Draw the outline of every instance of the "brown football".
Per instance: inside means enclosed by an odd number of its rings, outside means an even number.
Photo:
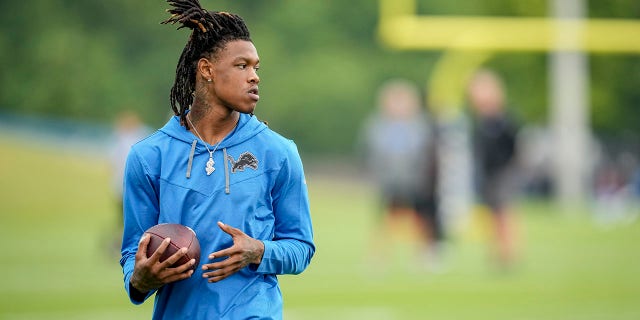
[[[159,260],[162,262],[182,248],[185,247],[188,249],[187,253],[172,266],[175,267],[186,263],[192,259],[196,259],[195,263],[191,269],[194,269],[198,266],[200,258],[200,247],[199,242],[195,233],[191,228],[180,224],[170,223],[162,223],[154,226],[145,231],[151,238],[147,248],[147,257],[150,257],[157,249],[165,238],[170,238],[171,242]]]

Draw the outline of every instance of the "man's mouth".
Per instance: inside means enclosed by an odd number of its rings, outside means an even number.
[[[248,92],[252,99],[257,100],[255,101],[259,100],[259,92],[258,87],[253,87],[255,88],[251,88]]]

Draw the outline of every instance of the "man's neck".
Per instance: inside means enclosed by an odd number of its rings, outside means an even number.
[[[209,108],[205,110],[194,108],[187,116],[191,126],[195,127],[195,131],[192,127],[191,130],[195,135],[199,134],[201,139],[213,146],[218,143],[234,129],[239,119],[240,114],[236,111],[231,111],[227,113],[221,112],[217,112],[214,108]]]

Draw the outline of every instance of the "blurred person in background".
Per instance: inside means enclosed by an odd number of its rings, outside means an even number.
[[[594,217],[597,224],[602,227],[612,227],[622,223],[630,223],[636,220],[638,215],[637,186],[638,182],[633,179],[638,179],[640,172],[638,168],[638,161],[633,153],[629,151],[615,151],[608,148],[604,147],[604,153],[595,169],[593,190],[594,194]]]
[[[640,165],[637,165],[634,171],[631,181],[631,188],[633,197],[633,201],[635,210],[635,217],[637,218],[640,214]]]
[[[142,123],[138,115],[134,111],[126,110],[118,114],[114,122],[110,161],[112,173],[112,187],[115,196],[118,209],[118,220],[121,225],[122,222],[122,185],[126,159],[132,145],[141,140],[152,131]]]
[[[512,265],[515,258],[515,238],[516,234],[512,203],[515,190],[515,176],[517,127],[512,119],[507,113],[505,102],[505,92],[503,83],[495,72],[488,70],[479,70],[472,77],[468,86],[468,101],[473,117],[473,146],[476,186],[479,197],[480,204],[487,207],[491,214],[494,238],[491,253],[492,259],[501,270],[508,270]]]
[[[414,84],[402,79],[393,79],[384,84],[379,91],[377,111],[368,118],[361,129],[360,146],[368,172],[376,183],[381,204],[381,214],[376,220],[376,226],[372,241],[375,260],[389,258],[389,239],[398,219],[407,216],[414,220],[413,226],[422,242],[418,246],[420,263],[434,271],[439,267],[439,258],[443,236],[442,224],[437,213],[436,180],[436,160],[435,126],[431,124],[422,105],[419,91]]]
[[[632,179],[633,193],[635,198],[640,199],[640,165],[638,165],[634,171],[634,173]]]
[[[111,147],[109,160],[110,164],[111,178],[111,182],[116,210],[117,232],[109,237],[109,250],[119,253],[122,236],[123,214],[123,203],[122,199],[124,170],[127,156],[132,145],[139,141],[148,135],[151,131],[140,119],[137,113],[130,110],[126,110],[119,113],[114,121],[111,142]]]

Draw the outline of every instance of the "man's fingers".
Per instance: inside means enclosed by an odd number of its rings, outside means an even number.
[[[194,272],[193,270],[188,270],[187,272],[183,272],[177,273],[164,279],[165,283],[168,283],[186,279],[192,276]]]
[[[146,233],[140,238],[138,246],[138,254],[142,257],[146,258],[147,256],[147,251],[148,245],[150,241],[150,235]]]
[[[218,258],[231,256],[236,250],[235,251],[234,247],[230,247],[210,254],[208,257],[209,259],[213,259]]]
[[[183,273],[191,269],[195,263],[195,259],[192,259],[187,262],[181,265],[175,267],[174,270],[179,273]]]
[[[207,270],[215,270],[219,272],[219,270],[223,270],[231,268],[232,269],[236,269],[238,270],[242,268],[242,260],[237,258],[238,257],[229,257],[229,258],[222,261],[202,265],[202,270],[206,271]]]
[[[226,233],[232,235],[231,227],[227,225],[220,221],[218,221],[217,224],[221,230],[222,230]]]
[[[226,267],[209,272],[203,273],[203,277],[207,279],[209,283],[210,282],[217,282],[226,278],[232,275],[237,272],[241,269],[236,265],[231,265]]]
[[[178,275],[186,275],[186,277],[190,277],[193,273],[194,271],[192,268],[195,263],[195,259],[192,259],[187,262],[174,268],[172,267],[167,267],[165,270],[167,271],[167,275],[166,279],[172,279]]]
[[[188,249],[186,248],[180,248],[182,249],[176,251],[175,253],[166,259],[163,263],[166,267],[168,267],[172,266],[176,263],[187,253]]]
[[[169,245],[171,241],[171,239],[169,238],[165,238],[155,251],[149,258],[154,260],[154,263],[160,261],[161,256],[163,255]]]
[[[216,282],[223,279],[236,272],[231,272],[231,270],[222,269],[218,269],[213,271],[203,273],[203,278],[207,279],[208,282]]]
[[[204,264],[202,267],[203,270],[217,270],[222,269],[236,262],[232,261],[231,262],[231,258],[228,258],[228,259],[221,261],[213,263],[208,264]]]
[[[208,279],[207,281],[211,283],[217,282],[222,280],[231,275],[229,274],[223,274],[225,275],[217,276],[213,276],[209,278]]]
[[[233,237],[239,235],[243,235],[244,233],[239,229],[235,228],[220,221],[217,222],[217,223],[220,229],[221,229],[226,233],[232,236]]]

